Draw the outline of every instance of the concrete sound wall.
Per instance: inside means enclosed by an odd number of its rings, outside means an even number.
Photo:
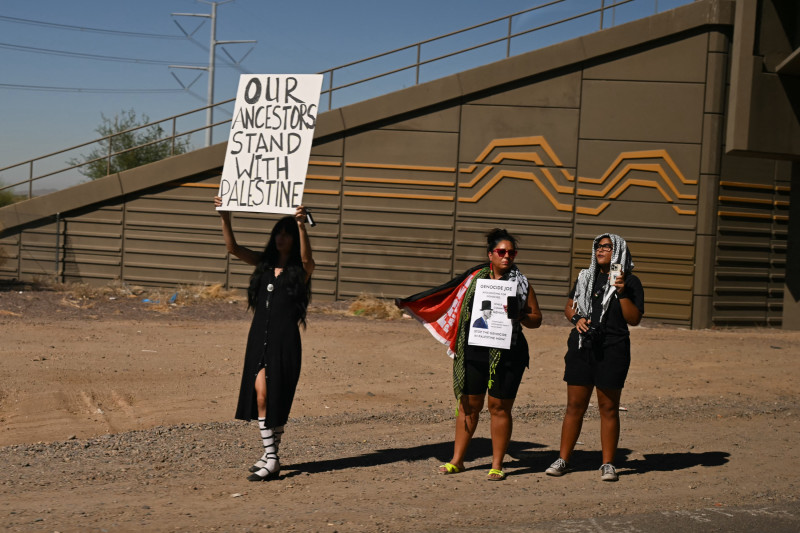
[[[788,196],[791,180],[777,162],[767,160],[748,166],[723,153],[734,12],[733,2],[709,0],[320,115],[303,202],[314,210],[318,226],[310,231],[318,267],[313,280],[317,300],[350,298],[363,292],[386,297],[405,296],[445,281],[468,266],[486,260],[482,236],[491,227],[504,227],[520,238],[518,265],[530,278],[544,309],[561,310],[579,269],[588,266],[593,236],[608,231],[627,239],[647,295],[647,316],[694,327],[747,323],[779,324],[780,278],[783,204],[758,202],[764,194]],[[0,245],[9,257],[0,270],[5,278],[56,274],[65,280],[105,283],[118,278],[134,284],[223,283],[232,287],[245,287],[251,268],[226,256],[211,199],[218,183],[224,146],[199,151],[211,161],[201,173],[163,175],[157,162],[147,172],[161,176],[145,187],[125,191],[52,216],[24,216],[35,208],[19,204],[15,231],[2,230],[4,217],[0,209]],[[241,245],[263,248],[273,216],[235,214],[234,227]],[[749,259],[729,254],[744,239]],[[750,280],[763,275],[764,261],[771,268],[756,290]],[[736,271],[743,264],[756,271]]]

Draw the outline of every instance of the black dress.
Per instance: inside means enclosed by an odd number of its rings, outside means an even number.
[[[257,374],[262,368],[266,368],[267,394],[267,427],[274,427],[283,425],[287,422],[301,370],[301,340],[298,321],[299,313],[286,285],[286,276],[280,275],[276,278],[272,269],[267,269],[263,274],[258,293],[258,300],[249,332],[238,402],[235,418],[242,420],[252,420],[258,417],[256,396],[254,387]],[[271,285],[272,291],[268,290]]]

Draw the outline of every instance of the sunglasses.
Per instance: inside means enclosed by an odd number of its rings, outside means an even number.
[[[596,247],[596,250],[612,251],[613,247],[612,244],[601,244]]]
[[[498,248],[496,248],[492,251],[495,253],[501,258],[505,257],[506,253],[508,253],[510,259],[514,259],[518,253],[517,250],[510,250]]]

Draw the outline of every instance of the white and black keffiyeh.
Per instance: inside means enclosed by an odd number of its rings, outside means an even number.
[[[597,270],[596,250],[600,240],[607,237],[612,241],[612,256],[611,263],[621,263],[623,273],[630,273],[634,268],[634,264],[626,243],[623,238],[615,234],[603,234],[595,237],[593,243],[590,268],[582,270],[578,276],[573,302],[573,307],[579,315],[588,318],[592,318],[592,296]],[[606,284],[602,300],[602,310],[599,321],[601,324],[615,290],[613,285]]]

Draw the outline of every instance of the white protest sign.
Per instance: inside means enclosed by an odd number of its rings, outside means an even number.
[[[219,210],[293,214],[297,206],[301,204],[314,130],[318,113],[318,105],[323,75],[311,74],[294,75],[280,74],[247,74],[240,77],[235,106],[218,195],[223,199]]]
[[[471,313],[471,325],[467,344],[493,348],[510,349],[512,337],[512,322],[507,315],[507,302],[509,296],[516,296],[516,282],[498,280],[482,279],[477,282]]]

